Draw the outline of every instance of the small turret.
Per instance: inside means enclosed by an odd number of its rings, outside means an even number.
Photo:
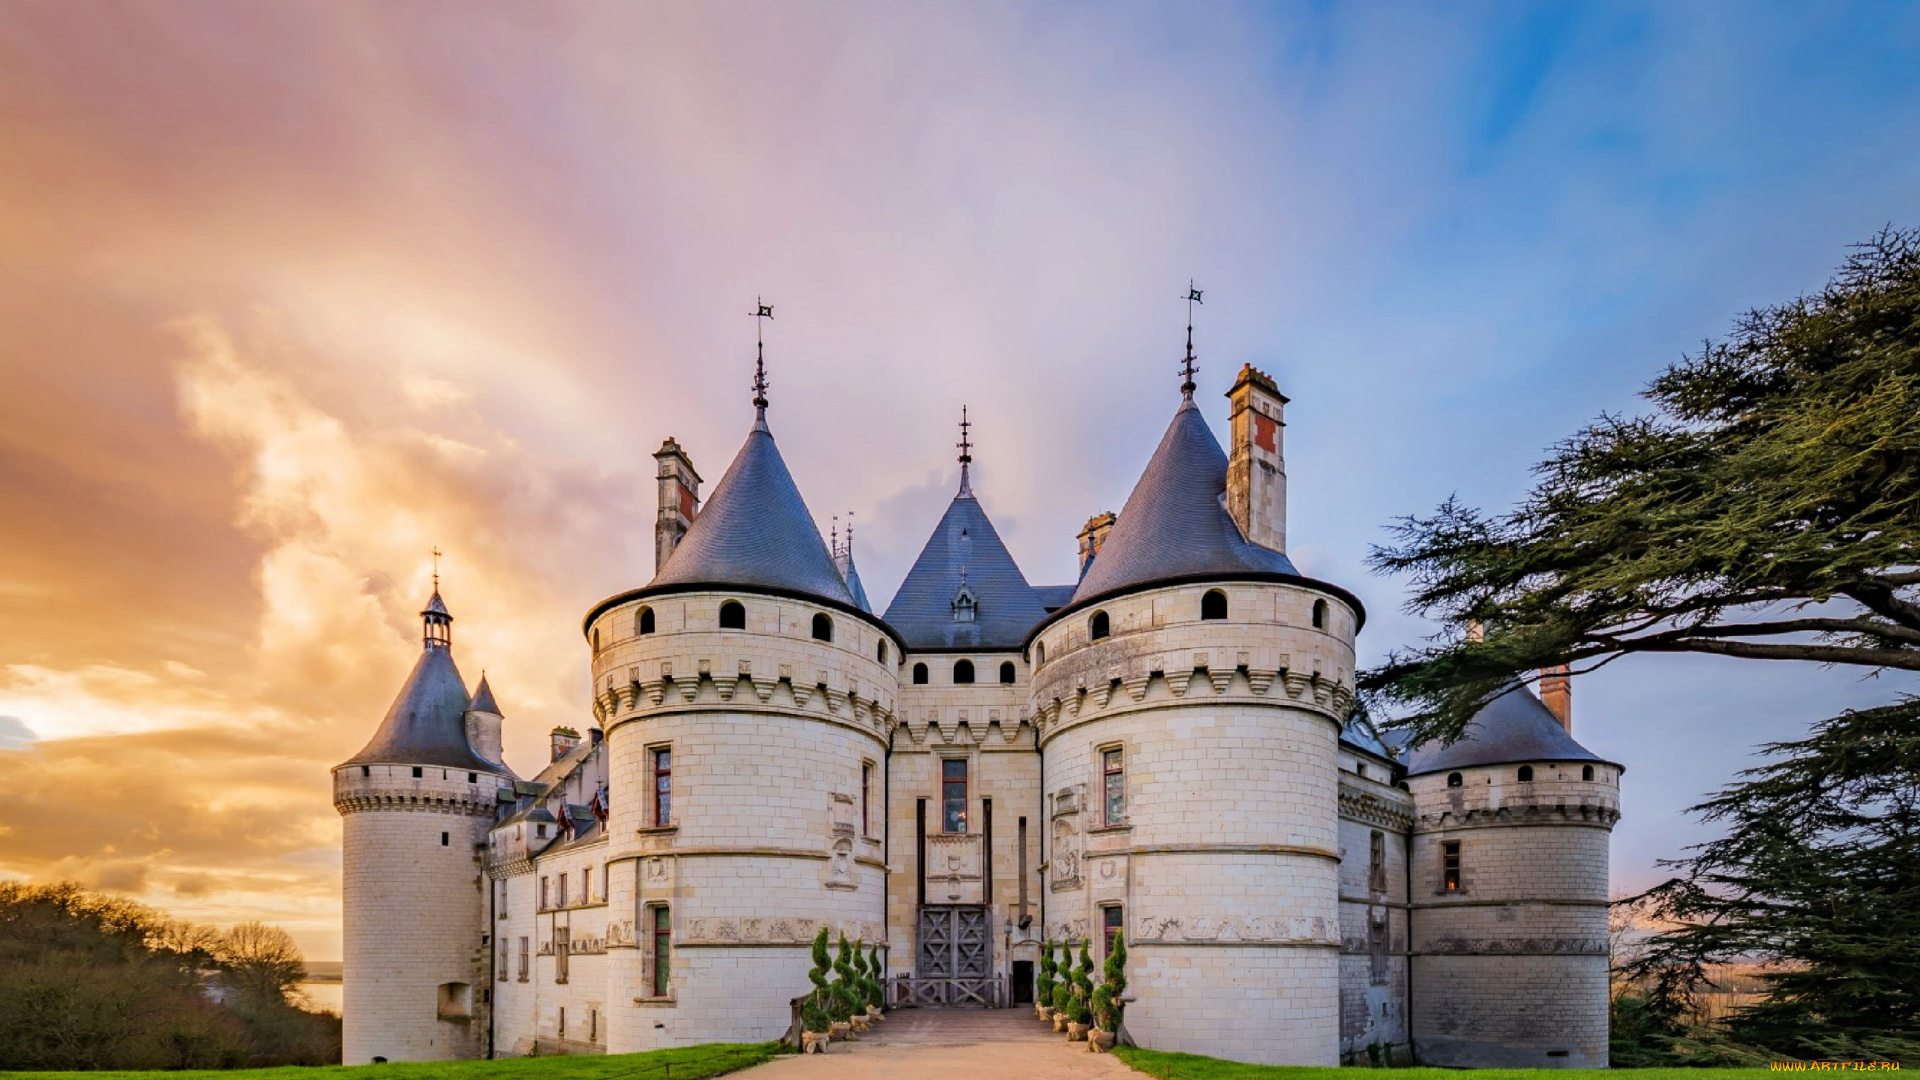
[[[466,714],[466,729],[469,743],[480,756],[494,763],[502,762],[502,734],[503,716],[495,700],[485,672]]]

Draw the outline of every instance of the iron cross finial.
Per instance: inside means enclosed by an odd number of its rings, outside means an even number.
[[[1187,341],[1186,353],[1182,365],[1183,381],[1181,387],[1184,399],[1191,400],[1196,387],[1195,376],[1197,369],[1197,363],[1193,348],[1193,306],[1198,303],[1203,303],[1202,290],[1195,288],[1191,278],[1186,298],[1188,306]]]
[[[442,552],[438,549],[436,544],[431,550],[431,554],[433,562],[433,569],[432,576],[434,592],[437,593],[439,584],[439,572],[438,567]]]
[[[967,406],[963,405],[963,417],[960,423],[961,439],[957,446],[961,452],[959,458],[960,463],[964,465],[970,464],[972,458],[970,453],[972,444],[969,437],[970,425]]]
[[[750,314],[756,318],[756,370],[753,384],[754,396],[752,401],[764,421],[764,413],[768,403],[766,393],[769,385],[765,375],[764,362],[764,341],[763,330],[765,321],[773,318],[773,308],[756,296],[756,311]]]

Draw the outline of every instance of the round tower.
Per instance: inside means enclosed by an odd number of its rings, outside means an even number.
[[[790,1023],[790,999],[805,989],[810,945],[819,927],[871,945],[885,942],[884,768],[901,644],[884,623],[862,610],[848,589],[774,443],[761,397],[756,422],[738,455],[646,587],[608,598],[585,617],[598,717],[609,745],[610,970],[622,1004],[611,1015],[607,1050],[618,1053],[714,1041],[755,1042],[779,1037]]]
[[[1354,637],[1364,616],[1359,602],[1340,588],[1300,576],[1284,554],[1284,471],[1279,465],[1280,395],[1265,376],[1247,369],[1235,386],[1234,470],[1187,392],[1163,440],[1068,604],[1041,624],[1028,639],[1045,780],[1045,927],[1053,940],[1092,940],[1099,955],[1111,931],[1124,932],[1130,961],[1127,1033],[1141,1045],[1268,1064],[1336,1065],[1339,1045],[1338,737],[1352,702]]]
[[[476,751],[469,739],[469,696],[451,655],[450,615],[436,589],[423,613],[423,652],[372,739],[359,753],[333,769],[334,806],[343,817],[344,1064],[465,1059],[485,1054],[486,928],[480,862],[501,784],[513,782],[510,769]]]
[[[1560,714],[1518,685],[1480,710],[1462,739],[1447,747],[1422,747],[1411,760],[1408,779],[1416,814],[1410,859],[1412,1036],[1417,1061],[1424,1065],[1488,1068],[1608,1067],[1609,999],[1608,915],[1610,830],[1619,816],[1620,765],[1602,760],[1571,738],[1563,683],[1546,682]]]

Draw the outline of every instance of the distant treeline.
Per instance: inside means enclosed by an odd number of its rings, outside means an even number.
[[[0,881],[0,1070],[178,1069],[339,1063],[341,1051],[340,1018],[297,1008],[288,997],[305,970],[300,952],[284,929],[250,922],[223,930],[181,922],[141,904],[89,892],[74,884],[33,885]]]

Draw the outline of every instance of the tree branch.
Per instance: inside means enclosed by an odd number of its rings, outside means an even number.
[[[1811,644],[1774,644],[1750,642],[1682,638],[1652,643],[1632,642],[1623,643],[1622,648],[1631,651],[1675,652],[1688,651],[1755,659],[1796,660],[1920,671],[1920,651],[1882,650]]]

